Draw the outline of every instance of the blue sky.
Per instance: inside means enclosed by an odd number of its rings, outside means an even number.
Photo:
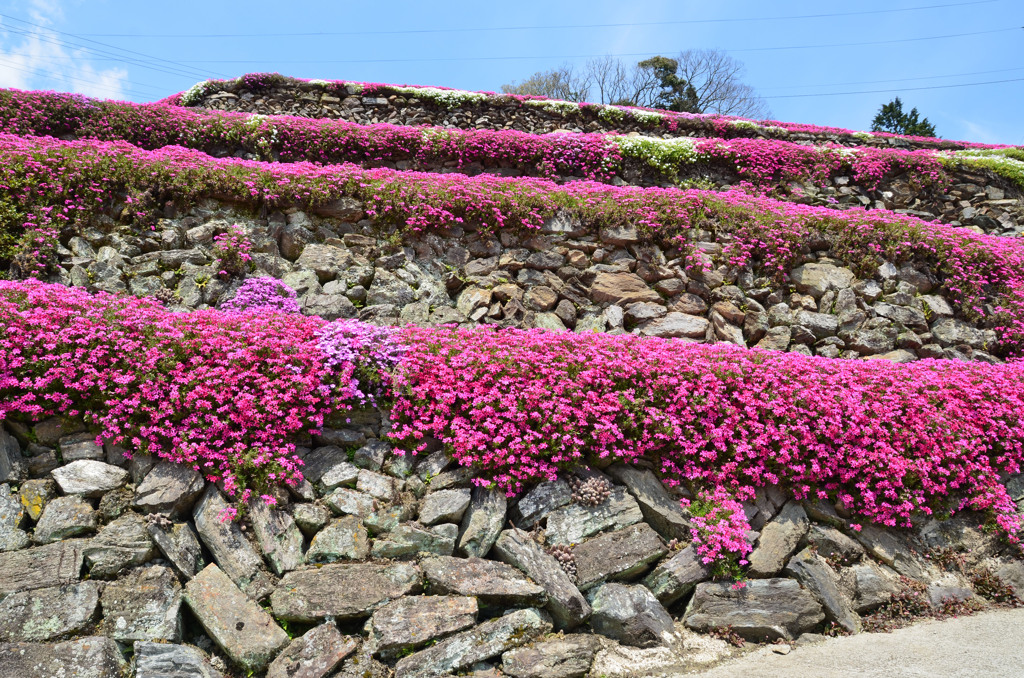
[[[865,0],[843,3],[797,0],[791,2],[678,0],[587,0],[492,2],[344,1],[267,2],[64,0],[0,1],[0,86],[82,92],[99,97],[151,102],[208,77],[233,77],[247,72],[272,71],[300,77],[448,86],[473,90],[498,90],[502,84],[563,63],[583,63],[588,56],[621,55],[632,62],[658,53],[671,55],[687,48],[719,48],[746,64],[746,81],[767,98],[775,119],[865,130],[880,105],[898,95],[934,123],[940,137],[1024,145],[1024,0]],[[847,16],[808,17],[858,12]]]

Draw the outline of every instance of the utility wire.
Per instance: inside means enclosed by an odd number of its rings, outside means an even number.
[[[738,17],[665,21],[557,25],[543,26],[518,26],[395,30],[361,31],[327,31],[280,33],[255,33],[161,34],[89,33],[84,35],[96,37],[143,38],[228,38],[346,36],[430,34],[441,33],[466,33],[508,31],[554,30],[597,28],[612,28],[675,25],[799,20],[873,15],[988,4],[1001,0],[975,0],[968,2],[962,2],[889,9],[831,13],[758,17]]]
[[[42,39],[51,44],[58,44],[66,47],[113,58],[115,60],[149,69],[190,78],[206,77],[210,74],[217,75],[224,75],[195,68],[181,63],[118,47],[54,29],[35,23],[4,14],[0,14],[0,18],[29,26],[37,30],[25,29],[7,25],[7,29],[23,35],[28,35]],[[141,57],[147,61],[131,57],[123,57],[116,53],[106,52],[80,44],[71,43],[66,40],[50,38],[38,32],[43,31],[98,45],[113,50]],[[169,65],[161,67],[155,63],[160,62]]]
[[[439,57],[398,59],[304,60],[189,60],[181,63],[248,64],[263,63],[286,64],[342,64],[428,62],[502,61],[541,59],[549,60],[558,59],[599,58],[607,56],[622,57],[650,56],[652,51],[637,53],[601,54],[557,55],[526,55],[485,57],[481,56],[469,57]],[[1018,28],[998,29],[933,36],[853,43],[841,43],[752,48],[722,49],[726,52],[748,52],[816,49],[839,47],[867,46],[936,40],[1003,33],[1021,30]],[[653,52],[654,53],[666,53],[672,50]]]
[[[1001,69],[943,75],[923,76],[908,78],[865,81],[850,81],[838,83],[817,83],[801,85],[773,86],[762,88],[762,91],[801,89],[805,89],[809,87],[836,87],[852,85],[877,84],[900,82],[906,82],[957,77],[961,77],[999,73],[1014,72],[1024,70],[1024,67],[1017,68]]]
[[[1014,78],[999,80],[981,82],[915,87],[857,91],[849,92],[841,92],[785,95],[763,96],[764,99],[775,99],[798,98],[817,97],[840,96],[850,95],[894,92],[915,91],[968,87],[1024,81],[1024,78]]]

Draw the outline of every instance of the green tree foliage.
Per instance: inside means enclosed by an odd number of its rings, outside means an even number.
[[[696,90],[691,84],[677,74],[680,63],[676,60],[659,55],[643,61],[639,62],[638,66],[642,69],[651,71],[662,90],[655,95],[654,102],[654,107],[672,111],[697,113],[701,112],[698,103]]]
[[[916,107],[911,109],[909,113],[904,113],[901,99],[897,97],[889,103],[882,105],[872,123],[871,132],[886,132],[904,135],[928,137],[937,137],[935,127],[929,122],[927,118],[919,119],[919,113]]]

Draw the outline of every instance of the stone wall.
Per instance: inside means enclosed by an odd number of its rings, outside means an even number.
[[[918,614],[986,607],[984,596],[1024,595],[1024,565],[971,515],[920,522],[912,531],[853,525],[849,515],[823,502],[796,502],[771,486],[743,506],[752,527],[749,579],[742,588],[714,578],[690,544],[690,516],[677,501],[686,491],[664,486],[653,471],[643,466],[580,466],[575,473],[530,488],[514,498],[471,484],[469,469],[458,468],[444,451],[397,457],[380,437],[390,428],[386,411],[354,411],[345,429],[329,429],[302,443],[306,482],[274,495],[274,507],[255,500],[239,523],[219,520],[227,499],[195,471],[141,454],[127,460],[120,448],[100,444],[81,421],[54,418],[34,423],[7,421],[0,429],[0,677],[59,675],[152,678],[174,676],[411,676],[459,675],[528,677],[635,676],[635,666],[647,666],[645,675],[677,675],[731,655],[724,638],[804,644],[830,633],[857,633],[878,623],[893,598],[916,605]],[[1007,479],[1011,497],[1024,500],[1024,481]]]
[[[883,264],[862,277],[830,256],[830,242],[807,250],[785,284],[722,264],[719,258],[728,235],[717,242],[709,231],[696,247],[710,269],[703,273],[687,272],[674,243],[643,240],[634,227],[608,228],[596,234],[569,218],[553,217],[539,233],[477,233],[468,228],[395,239],[364,218],[359,203],[345,202],[346,220],[291,209],[259,218],[230,205],[207,200],[186,215],[168,214],[146,238],[105,217],[64,242],[60,280],[70,285],[144,296],[156,295],[183,310],[215,306],[232,296],[239,282],[219,279],[211,247],[214,236],[236,223],[244,226],[254,247],[255,274],[281,279],[298,292],[305,313],[329,318],[355,317],[380,324],[428,324],[493,325],[556,330],[626,332],[698,342],[723,342],[832,357],[881,358],[903,362],[927,357],[998,362],[994,331],[966,321],[938,290],[942,281],[925,266]]]

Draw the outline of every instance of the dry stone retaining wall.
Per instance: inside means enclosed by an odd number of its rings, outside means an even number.
[[[390,427],[386,410],[353,412],[347,428],[325,430],[297,450],[306,462],[304,483],[276,494],[273,507],[256,500],[240,523],[219,521],[226,500],[196,472],[140,454],[126,460],[121,449],[99,444],[81,421],[55,418],[39,422],[5,422],[0,439],[0,677],[44,676],[49,661],[79,676],[151,678],[173,676],[434,676],[458,674],[527,677],[623,675],[623,656],[650,666],[650,675],[670,675],[731,654],[727,642],[693,635],[711,632],[757,641],[810,642],[826,629],[860,633],[863,617],[909,590],[938,610],[951,599],[979,606],[990,592],[976,576],[983,571],[1024,595],[1024,565],[969,513],[948,521],[926,520],[910,531],[856,526],[833,506],[819,502],[795,502],[769,486],[743,507],[752,526],[749,580],[739,589],[729,580],[717,582],[689,544],[691,517],[677,501],[686,491],[665,486],[646,466],[579,467],[574,474],[533,486],[512,499],[472,483],[443,450],[417,457],[393,455],[380,438]],[[1007,480],[1011,495],[1024,505],[1021,477]],[[690,650],[697,643],[705,650],[696,658]]]

